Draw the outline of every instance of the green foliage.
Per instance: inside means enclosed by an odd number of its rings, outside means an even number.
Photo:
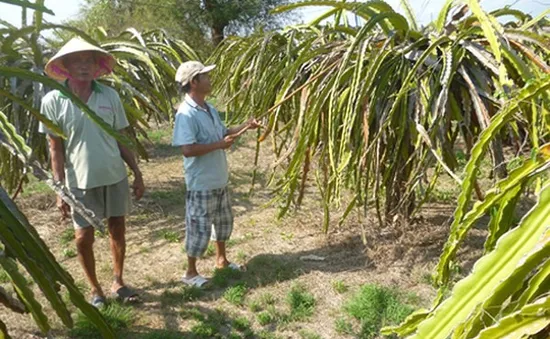
[[[180,339],[185,334],[169,330],[155,330],[148,333],[139,336],[140,339]]]
[[[264,326],[271,323],[275,320],[273,316],[270,312],[266,311],[263,311],[259,313],[258,312],[257,317],[258,323],[263,326]]]
[[[135,320],[135,315],[131,308],[127,306],[124,306],[118,303],[111,303],[100,311],[107,322],[115,331],[119,332],[131,326]],[[95,325],[86,316],[81,313],[78,313],[76,319],[74,328],[69,332],[72,337],[87,339],[103,338]]]
[[[74,242],[75,237],[75,233],[74,228],[67,228],[61,233],[60,237],[60,241],[61,245],[65,246],[73,242]]]
[[[202,297],[204,291],[199,288],[194,286],[183,286],[175,290],[165,290],[162,294],[162,299],[163,303],[173,305],[179,305],[183,303],[196,300]]]
[[[380,329],[384,326],[397,324],[404,320],[407,316],[413,312],[413,308],[401,301],[403,297],[398,291],[377,285],[368,284],[361,287],[360,291],[349,300],[345,307],[346,312],[361,323],[361,329],[358,336],[362,338],[375,338],[379,333]],[[342,330],[346,329],[345,323],[341,323]]]
[[[268,140],[276,156],[274,176],[271,182],[277,195],[272,201],[280,207],[279,217],[300,204],[307,185],[314,180],[320,193],[324,213],[323,230],[329,227],[331,207],[340,207],[344,192],[352,191],[355,197],[346,208],[345,218],[356,207],[365,206],[372,197],[380,222],[391,223],[396,213],[408,219],[415,214],[430,195],[438,177],[444,172],[461,184],[463,180],[455,171],[463,165],[474,143],[503,105],[514,96],[510,91],[542,79],[548,68],[541,60],[548,60],[548,51],[541,28],[548,24],[540,18],[531,32],[517,32],[521,21],[502,26],[488,14],[464,12],[456,22],[447,15],[454,5],[446,5],[436,24],[415,29],[414,19],[408,11],[409,21],[384,2],[378,1],[359,3],[336,1],[308,1],[293,3],[277,10],[281,12],[309,6],[329,6],[327,13],[311,24],[242,38],[227,39],[215,52],[211,60],[219,66],[214,76],[218,98],[227,100],[227,111],[234,112],[230,121],[240,121],[249,116],[261,119],[266,126],[258,140],[260,147]],[[520,130],[534,147],[549,134],[543,120],[549,97],[539,91],[536,96],[529,97],[513,119],[506,120],[514,132]],[[490,143],[492,168],[499,179],[507,175],[502,142],[522,143],[517,133],[506,134],[492,134]],[[354,28],[345,22],[346,11],[362,17],[364,24]],[[505,87],[509,93],[506,100],[492,100]],[[328,17],[335,19],[319,29],[319,22]],[[462,156],[456,157],[455,149],[464,149]],[[451,201],[451,194],[445,194],[445,200]],[[467,184],[477,185],[476,179]]]
[[[287,302],[290,307],[290,313],[289,317],[291,321],[301,320],[305,319],[313,314],[316,302],[315,298],[312,294],[308,292],[304,286],[297,284],[292,287],[287,296]]]
[[[235,319],[233,323],[234,328],[242,332],[246,331],[250,329],[250,321],[245,317],[240,317],[236,319]]]
[[[73,258],[77,256],[77,253],[75,249],[73,248],[66,248],[64,249],[63,250],[63,256],[66,258]]]
[[[349,321],[344,318],[337,318],[335,321],[335,329],[337,333],[350,335],[354,334],[353,331],[353,325]]]
[[[5,269],[0,268],[0,283],[2,283],[2,284],[10,282],[9,274],[4,270]]]
[[[239,306],[243,304],[245,296],[247,292],[247,288],[244,284],[241,284],[230,287],[224,292],[224,299],[231,303],[232,304]]]
[[[205,257],[209,257],[213,256],[216,252],[215,248],[212,242],[211,241],[208,245],[208,246],[205,253]]]
[[[345,283],[344,281],[340,280],[335,280],[337,281],[333,281],[332,286],[335,291],[340,294],[342,294],[348,291],[348,287]]]
[[[302,339],[321,339],[321,336],[318,334],[308,330],[303,329],[299,331],[298,332],[298,333]]]
[[[179,243],[180,241],[180,233],[175,231],[165,230],[161,230],[163,231],[158,232],[159,238],[161,238],[171,243]]]
[[[222,287],[227,287],[233,281],[241,278],[242,272],[227,267],[222,269],[216,269],[213,276],[211,281],[213,286]]]
[[[199,322],[190,329],[192,333],[199,338],[207,338],[220,337],[221,328],[227,323],[227,321],[224,313],[218,310],[206,314],[206,316],[199,313],[193,317]]]

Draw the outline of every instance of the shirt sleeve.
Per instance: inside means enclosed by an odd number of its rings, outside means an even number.
[[[59,125],[56,118],[56,111],[55,102],[49,95],[42,100],[41,104],[40,113],[50,120],[55,124]],[[45,134],[49,134],[54,135],[54,133],[41,122],[40,121],[39,128],[39,133]]]
[[[189,145],[197,143],[197,135],[198,131],[195,122],[187,115],[180,113],[176,114],[176,116],[172,144],[174,146],[178,146]]]
[[[129,126],[129,123],[119,95],[115,93],[114,104],[113,102],[114,114],[115,117],[114,122],[114,128],[117,130],[121,130]]]

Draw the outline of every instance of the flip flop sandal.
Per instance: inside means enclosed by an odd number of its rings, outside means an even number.
[[[208,282],[209,281],[205,278],[199,275],[198,275],[191,278],[182,277],[182,282],[187,285],[199,288],[201,288],[207,284]]]
[[[103,309],[106,305],[106,300],[104,297],[96,295],[97,296],[93,296],[90,302],[90,304],[98,309]]]
[[[117,300],[121,301],[124,303],[128,303],[137,302],[139,301],[139,297],[138,293],[137,293],[126,286],[124,286],[119,288],[116,292],[113,292],[113,297]]]
[[[242,265],[239,265],[234,263],[230,263],[227,267],[233,270],[241,272],[246,272],[246,266]]]

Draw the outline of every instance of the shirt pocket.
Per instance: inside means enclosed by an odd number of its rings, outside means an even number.
[[[110,105],[99,105],[96,111],[95,111],[98,116],[106,123],[110,126],[114,128],[114,119],[115,121],[114,112],[114,108]]]

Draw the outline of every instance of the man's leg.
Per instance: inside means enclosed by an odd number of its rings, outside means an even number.
[[[115,292],[120,288],[124,286],[123,277],[123,271],[126,248],[125,233],[125,219],[124,215],[119,217],[112,217],[108,218],[108,225],[110,237],[110,246],[113,259],[114,270],[114,279],[112,287],[112,291]]]
[[[196,276],[199,275],[196,265],[197,259],[198,258],[189,256],[187,257],[188,263],[188,267],[185,276],[187,278],[191,278]]]
[[[217,259],[216,262],[217,268],[223,268],[227,267],[230,263],[227,258],[226,255],[226,245],[225,241],[215,241],[217,255]]]
[[[197,259],[203,255],[207,248],[211,234],[212,224],[208,215],[210,199],[213,194],[209,191],[187,191],[186,200],[186,224],[185,245],[188,258],[188,266],[184,278],[188,279],[199,275],[196,265]]]
[[[215,241],[217,257],[216,262],[217,268],[226,268],[230,263],[227,258],[226,253],[226,242],[231,236],[233,228],[233,216],[230,195],[227,187],[221,190],[216,198],[216,209],[213,215],[214,222],[212,240]]]
[[[92,296],[99,296],[104,297],[104,294],[97,279],[95,267],[95,260],[93,248],[94,238],[94,227],[87,227],[85,228],[77,228],[75,231],[75,238],[79,261],[91,286],[91,292]]]

